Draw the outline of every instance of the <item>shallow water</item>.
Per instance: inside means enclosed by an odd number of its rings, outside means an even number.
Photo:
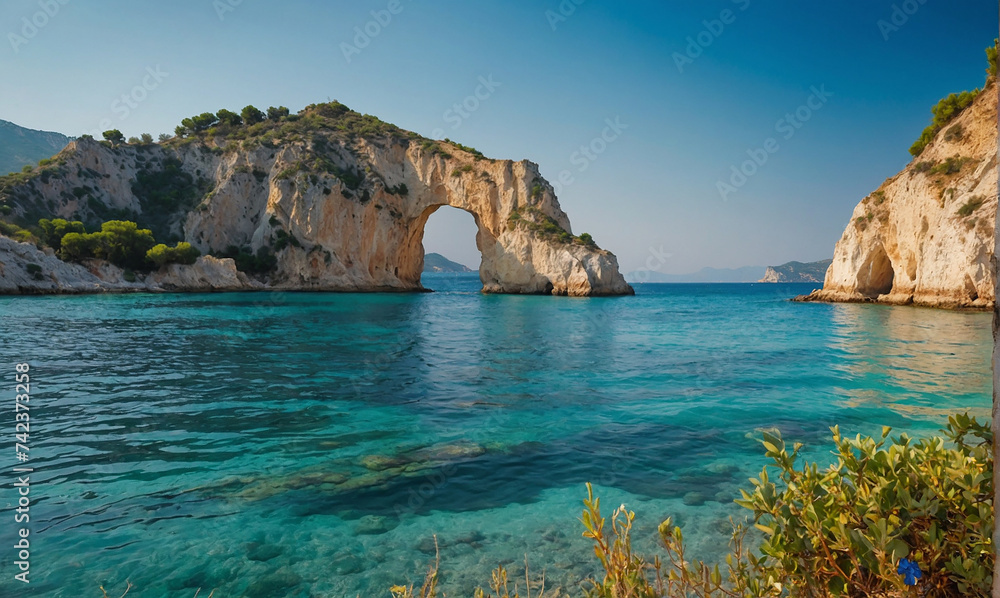
[[[957,410],[987,416],[990,403],[990,315],[863,305],[794,304],[786,300],[816,285],[638,285],[636,297],[588,299],[480,295],[476,276],[425,276],[437,293],[394,295],[278,294],[158,295],[0,298],[0,355],[11,397],[14,362],[32,364],[32,581],[29,592],[13,582],[13,549],[0,549],[0,595],[79,597],[134,584],[130,597],[192,596],[197,587],[217,589],[215,596],[386,596],[389,584],[419,581],[434,555],[437,534],[448,595],[464,596],[500,562],[521,576],[525,557],[555,585],[573,586],[596,565],[578,524],[585,481],[592,481],[607,510],[623,502],[638,513],[640,549],[653,551],[655,527],[668,514],[680,521],[697,557],[716,557],[725,546],[727,518],[741,512],[731,501],[765,462],[755,436],[761,428],[779,428],[788,439],[805,443],[810,458],[829,460],[829,425],[853,434],[876,432],[883,424],[914,433],[935,432]],[[0,547],[13,545],[15,524],[0,524]],[[9,513],[15,497],[7,483],[2,502]],[[1,461],[8,472],[15,464],[11,449]]]

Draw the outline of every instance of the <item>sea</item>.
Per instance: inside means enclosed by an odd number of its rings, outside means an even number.
[[[388,597],[391,585],[420,584],[431,565],[440,560],[440,586],[450,597],[469,596],[501,564],[514,580],[545,578],[547,587],[575,592],[600,569],[579,521],[589,481],[606,517],[621,504],[635,513],[634,548],[651,558],[660,553],[656,528],[667,516],[682,527],[691,558],[723,559],[733,524],[749,514],[733,502],[768,463],[760,442],[762,431],[778,431],[786,441],[803,443],[803,460],[832,463],[831,426],[847,434],[938,434],[950,414],[966,412],[985,419],[991,406],[990,314],[873,305],[794,303],[789,298],[814,290],[815,284],[637,284],[635,297],[580,298],[482,295],[477,275],[440,274],[423,278],[433,293],[395,294],[268,293],[0,297],[1,445],[0,596],[32,597],[116,597],[130,587],[128,597],[312,597]],[[29,367],[30,431],[15,430],[17,363]],[[16,581],[20,529],[28,529],[30,584]],[[21,489],[14,468],[29,468],[28,522],[15,522]]]

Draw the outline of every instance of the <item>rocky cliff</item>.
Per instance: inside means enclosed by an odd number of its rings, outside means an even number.
[[[252,125],[217,127],[158,144],[122,144],[115,147],[86,138],[72,142],[49,167],[0,179],[0,210],[24,226],[52,216],[88,223],[88,230],[105,219],[129,219],[153,230],[158,241],[188,241],[207,256],[273,254],[277,266],[251,277],[234,271],[232,260],[202,257],[194,267],[171,266],[176,272],[138,273],[138,285],[185,290],[184,279],[193,281],[191,289],[202,290],[208,273],[227,271],[224,287],[345,291],[420,290],[424,255],[422,240],[426,220],[443,205],[470,211],[478,228],[476,240],[483,257],[480,274],[485,292],[583,296],[628,294],[633,291],[619,272],[616,256],[597,247],[588,235],[574,236],[552,188],[532,162],[488,159],[474,149],[443,141],[431,141],[335,103],[311,106],[298,114]],[[47,270],[12,284],[11,274],[0,271],[0,292],[76,292],[132,289],[110,265],[48,263]],[[0,263],[41,259],[34,248],[11,249],[7,242],[0,247]],[[184,268],[200,269],[201,274],[184,275]]]
[[[764,276],[757,282],[766,283],[793,283],[822,282],[828,269],[833,260],[823,260],[818,262],[805,263],[794,261],[786,263],[780,266],[768,266]]]
[[[835,249],[835,255],[822,289],[803,299],[824,301],[873,302],[955,308],[960,307],[985,308],[995,304],[995,272],[991,262],[994,252],[994,235],[997,207],[997,85],[992,78],[973,103],[947,124],[904,170],[886,181],[855,208],[851,221]]]

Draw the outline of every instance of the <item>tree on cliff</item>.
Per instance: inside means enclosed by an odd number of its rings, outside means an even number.
[[[280,120],[283,117],[287,117],[290,113],[289,109],[283,106],[277,108],[272,106],[268,108],[267,117],[269,120],[276,121]]]
[[[267,118],[266,114],[252,105],[248,105],[242,109],[241,114],[243,121],[246,125],[253,125],[262,122]]]
[[[243,120],[240,115],[226,109],[220,109],[216,115],[220,124],[234,126],[238,126],[242,124]]]
[[[116,146],[121,144],[125,142],[125,138],[121,131],[117,129],[111,129],[103,132],[103,138],[112,144],[112,145]]]

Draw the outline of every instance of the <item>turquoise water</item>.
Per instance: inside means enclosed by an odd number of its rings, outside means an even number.
[[[875,432],[883,425],[918,433],[937,431],[950,413],[967,409],[985,417],[990,406],[990,315],[908,308],[790,303],[786,299],[815,285],[638,285],[636,297],[591,299],[480,295],[475,275],[425,277],[437,293],[396,295],[278,294],[156,295],[0,298],[0,342],[7,397],[13,394],[13,363],[32,364],[32,582],[27,590],[12,581],[14,523],[0,524],[0,595],[93,597],[100,583],[121,593],[127,578],[135,585],[129,597],[192,596],[199,586],[222,596],[387,596],[388,585],[419,580],[433,558],[436,533],[449,596],[463,596],[499,562],[522,576],[524,557],[554,585],[571,586],[595,571],[593,555],[579,531],[584,482],[592,481],[607,510],[623,502],[638,513],[640,549],[653,552],[655,527],[668,514],[680,520],[697,556],[713,557],[725,546],[728,516],[741,513],[730,501],[765,462],[754,436],[763,428],[777,428],[817,459],[829,459],[829,426],[839,424],[846,433]],[[8,518],[16,496],[6,482],[2,500]],[[15,465],[11,449],[0,460],[6,471]]]

